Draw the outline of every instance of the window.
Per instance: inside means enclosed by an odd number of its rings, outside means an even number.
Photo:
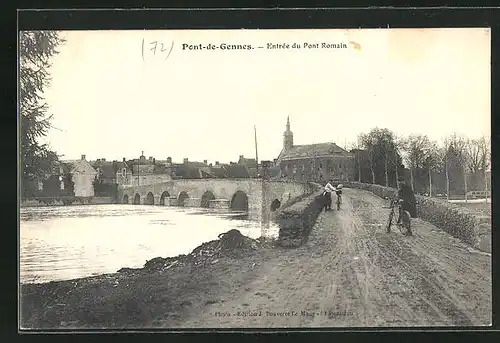
[[[343,168],[342,167],[341,163],[339,163],[339,169]]]
[[[125,177],[126,175],[126,168],[123,168],[122,171],[122,176]]]

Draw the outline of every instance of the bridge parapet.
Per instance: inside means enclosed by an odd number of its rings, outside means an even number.
[[[121,202],[168,206],[211,207],[227,207],[235,209],[247,209],[250,218],[256,219],[268,217],[272,201],[278,200],[283,208],[305,194],[311,194],[315,187],[310,183],[305,182],[275,181],[265,181],[261,179],[246,179],[182,179],[154,184],[134,186],[126,185],[118,187],[118,197]]]

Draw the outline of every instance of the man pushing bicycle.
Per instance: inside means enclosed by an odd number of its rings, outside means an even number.
[[[398,225],[401,221],[401,217],[402,211],[408,211],[413,219],[417,217],[416,205],[416,201],[415,196],[411,187],[406,183],[405,179],[400,175],[397,180],[398,188],[397,196],[395,201],[402,200],[402,203],[400,207],[400,211],[398,221]]]

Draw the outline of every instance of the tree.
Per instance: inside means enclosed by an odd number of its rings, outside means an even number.
[[[439,152],[438,147],[436,142],[431,142],[424,151],[424,158],[423,165],[425,169],[427,169],[428,174],[429,190],[429,197],[433,196],[432,195],[432,172],[437,170],[439,166]]]
[[[464,150],[465,156],[465,164],[468,171],[470,172],[472,180],[472,188],[479,189],[480,179],[483,178],[485,179],[485,190],[488,191],[486,176],[486,171],[489,166],[489,158],[490,152],[489,143],[487,138],[484,136],[478,139],[465,140],[465,145]]]
[[[361,134],[359,137],[360,140],[364,149],[367,150],[369,163],[372,179],[372,184],[375,184],[376,180],[375,179],[374,155],[375,149],[374,151],[374,146],[376,143],[373,137],[368,134]]]
[[[467,180],[468,162],[467,150],[468,140],[461,136],[455,133],[450,136],[450,140],[452,149],[457,159],[458,165],[461,169],[464,183],[464,190],[465,200],[467,203],[467,195],[468,189]]]
[[[399,177],[399,170],[401,167],[401,160],[402,162],[401,152],[404,151],[405,141],[404,137],[396,136],[394,140],[394,148],[393,161],[395,165],[395,176],[396,182]]]
[[[480,141],[480,148],[482,156],[483,156],[482,161],[482,166],[485,184],[485,191],[488,192],[488,182],[487,171],[491,164],[491,146],[490,139],[487,138],[483,136],[479,141]],[[486,200],[488,198],[487,194],[486,196]]]
[[[410,181],[412,189],[415,189],[414,172],[417,168],[423,168],[426,156],[425,152],[431,145],[430,141],[427,136],[423,135],[410,135],[407,139],[404,145],[404,148],[406,152],[406,158],[408,163],[408,167],[410,171]]]
[[[361,154],[361,150],[360,152],[361,146],[361,142],[359,138],[359,136],[355,143],[352,143],[350,147],[350,151],[355,153],[355,157],[356,175],[355,180],[356,178],[358,182],[362,182],[362,175]]]
[[[396,168],[399,163],[400,159],[399,155],[397,151],[395,135],[390,130],[386,129],[374,128],[367,134],[362,134],[360,137],[363,148],[368,151],[368,156],[372,178],[372,183],[377,183],[389,186],[389,173]]]
[[[19,87],[20,139],[21,180],[23,197],[30,196],[29,182],[42,177],[51,172],[54,163],[57,159],[57,155],[45,144],[40,144],[39,139],[48,133],[52,116],[48,112],[48,107],[43,97],[43,91],[50,83],[49,69],[51,65],[50,61],[51,57],[58,53],[56,49],[64,41],[56,31],[21,31],[19,42]]]

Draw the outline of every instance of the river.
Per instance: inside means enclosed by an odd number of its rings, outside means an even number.
[[[20,283],[36,283],[72,279],[108,273],[113,273],[123,267],[138,268],[154,257],[170,257],[189,253],[200,244],[216,239],[218,235],[231,229],[237,229],[243,234],[252,238],[258,238],[261,234],[260,222],[246,220],[244,214],[220,210],[154,206],[114,205],[88,205],[83,206],[39,207],[21,208],[20,235]],[[271,223],[270,236],[277,237],[278,227]]]

